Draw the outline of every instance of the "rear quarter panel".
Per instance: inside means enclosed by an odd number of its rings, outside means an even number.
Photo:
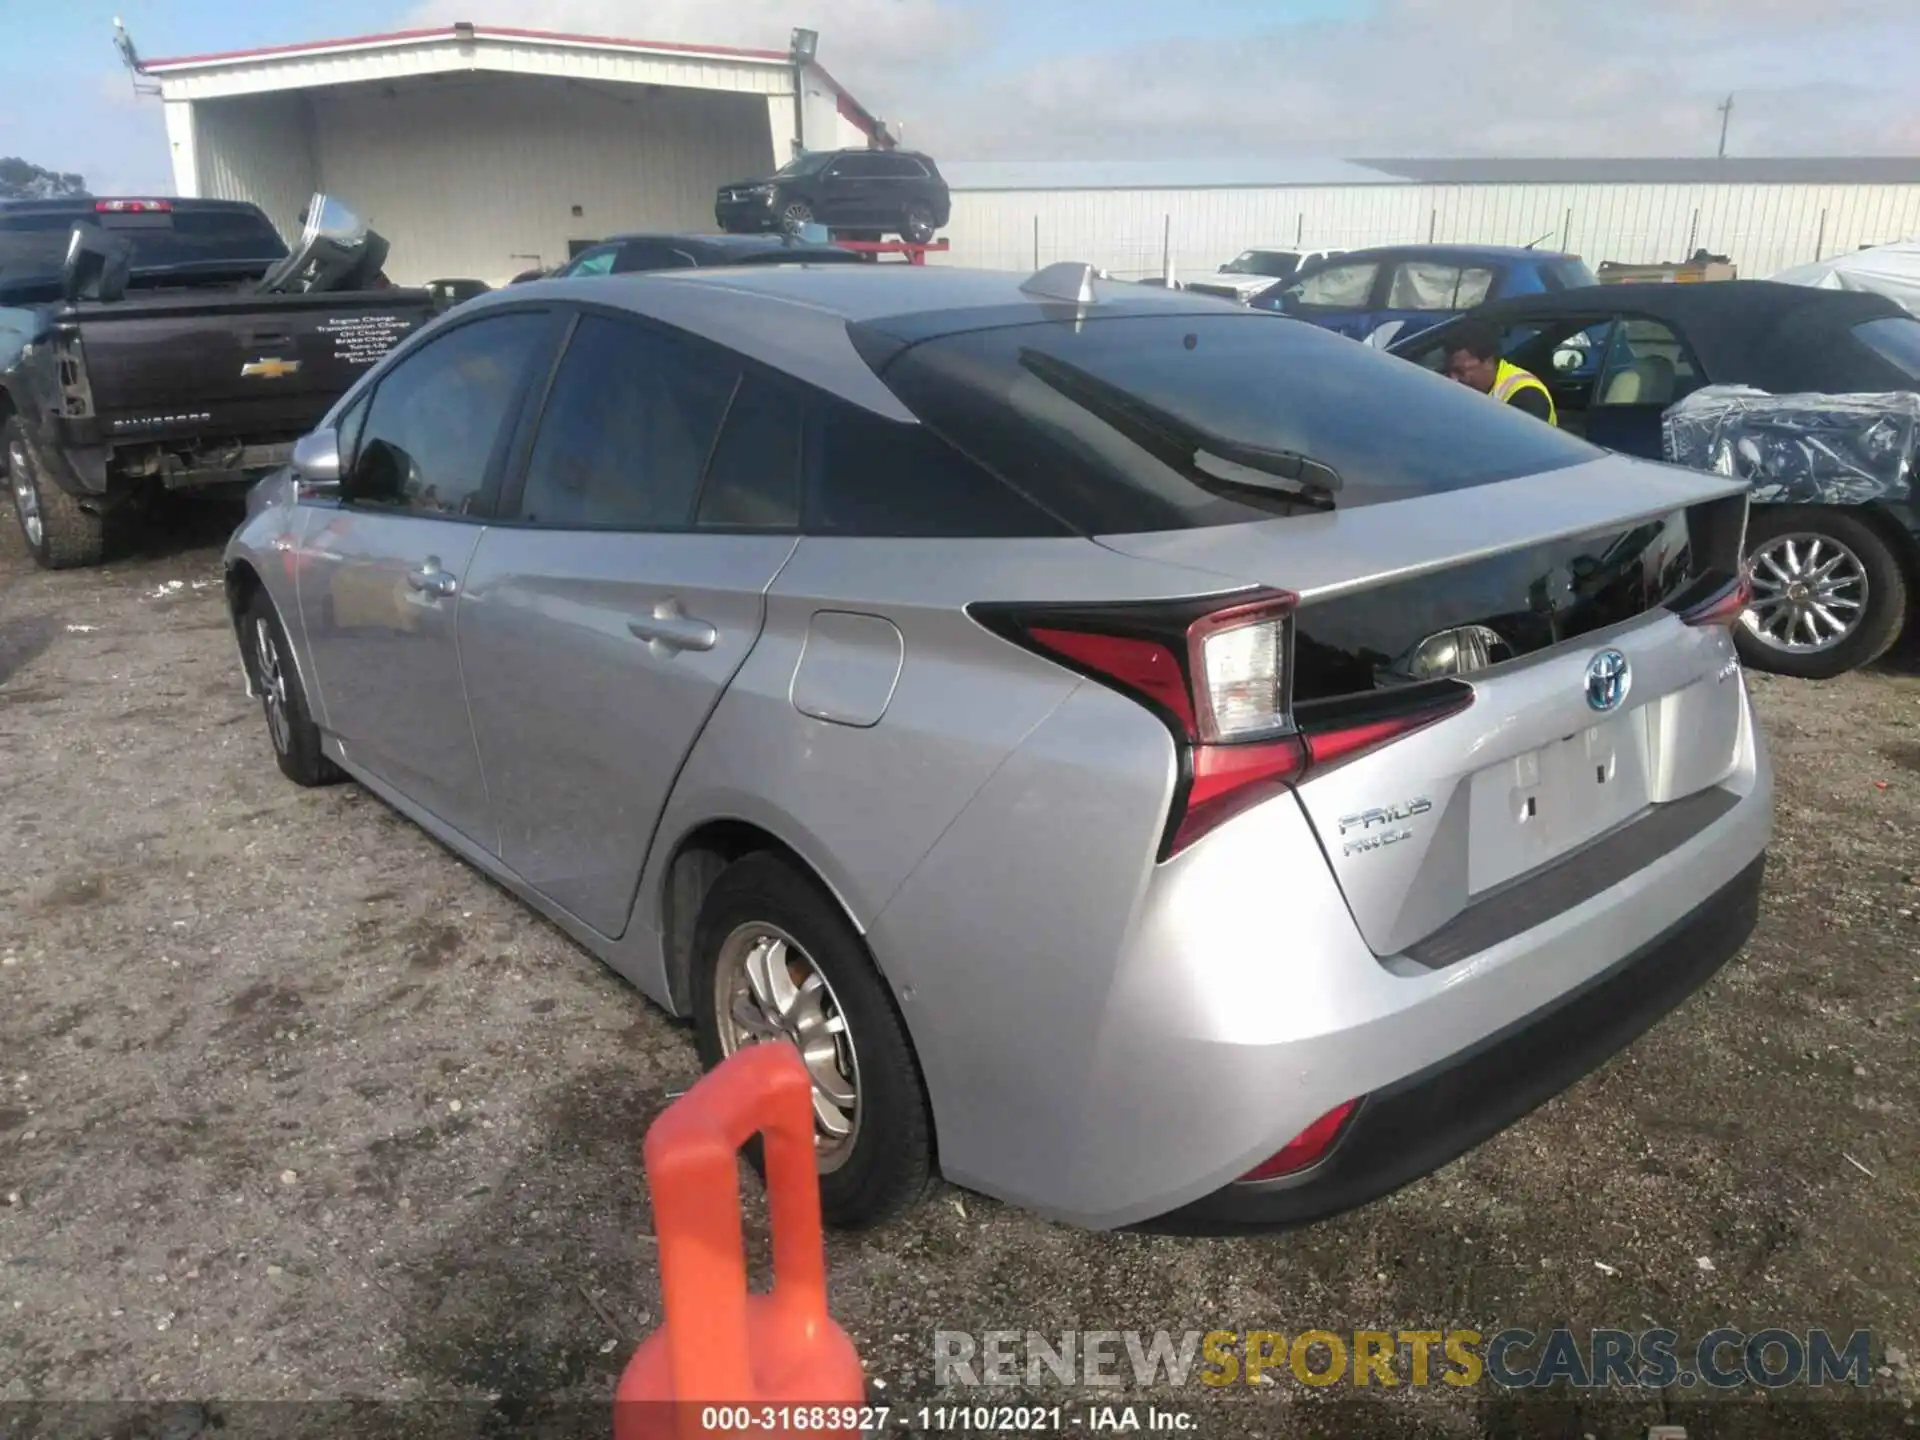
[[[671,861],[688,835],[710,820],[747,820],[779,838],[810,864],[863,932],[978,791],[1037,728],[1084,685],[1082,679],[989,633],[964,612],[975,601],[1145,598],[1212,593],[1229,587],[1213,576],[1121,556],[1083,540],[892,540],[807,537],[770,588],[762,636],[716,708],[676,782],[651,849],[629,933],[658,935]],[[897,647],[864,658],[898,666],[879,707],[835,718],[821,699],[821,633],[882,632],[889,625],[899,634]],[[671,1005],[663,959],[639,961],[633,979],[649,994]],[[1141,706],[1118,701],[1164,751],[1162,770],[1171,775],[1171,737]],[[877,949],[875,959],[897,990],[909,954]],[[1055,853],[1047,861],[1064,875],[1072,871],[1072,855]],[[1137,837],[1151,854],[1158,833]]]

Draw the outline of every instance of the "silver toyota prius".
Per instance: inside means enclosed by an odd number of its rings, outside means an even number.
[[[705,1063],[768,1039],[795,1044],[812,1073],[823,1206],[835,1224],[872,1223],[945,1179],[1081,1226],[1200,1232],[1300,1223],[1360,1204],[1426,1174],[1552,1097],[1647,1029],[1732,957],[1754,926],[1771,821],[1771,773],[1729,632],[1747,603],[1742,483],[1618,457],[1396,358],[1289,319],[1057,265],[1032,276],[874,265],[737,269],[533,283],[469,301],[376,364],[254,496],[225,561],[239,650],[282,771],[303,786],[350,776],[548,917],[694,1031]]]

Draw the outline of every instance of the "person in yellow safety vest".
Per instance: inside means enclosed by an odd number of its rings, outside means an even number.
[[[1499,333],[1490,327],[1468,326],[1450,344],[1446,370],[1448,377],[1557,428],[1557,412],[1550,392],[1540,379],[1532,373],[1501,358],[1499,351]]]

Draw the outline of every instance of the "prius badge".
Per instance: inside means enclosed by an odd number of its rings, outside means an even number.
[[[1595,654],[1588,662],[1585,675],[1585,695],[1590,708],[1598,712],[1614,711],[1625,699],[1631,684],[1631,670],[1626,657],[1617,649],[1606,649]]]
[[[241,372],[243,378],[279,379],[295,374],[301,369],[301,362],[297,360],[287,360],[270,357],[265,357],[243,365]]]

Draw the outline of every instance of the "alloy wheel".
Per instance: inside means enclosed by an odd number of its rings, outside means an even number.
[[[289,714],[286,669],[270,622],[263,615],[254,620],[254,648],[257,676],[271,737],[277,752],[283,755],[289,753],[292,735],[291,718]]]
[[[15,440],[8,446],[8,469],[15,506],[22,529],[29,544],[37,550],[43,545],[45,532],[36,485],[30,471],[30,461],[22,442]]]
[[[801,201],[795,201],[788,205],[782,213],[782,226],[786,233],[797,236],[802,229],[813,221],[813,213],[809,205]]]
[[[822,1172],[832,1172],[847,1160],[858,1137],[862,1111],[858,1055],[845,1014],[826,977],[794,938],[771,923],[751,922],[734,928],[720,947],[714,989],[715,1016],[723,1054],[730,1055],[747,1045],[780,1040],[796,1046],[812,1081],[816,1152]]]
[[[1773,538],[1750,557],[1754,599],[1741,622],[1762,645],[1788,654],[1812,654],[1832,649],[1852,635],[1866,612],[1869,584],[1866,570],[1858,555],[1831,536],[1809,533],[1793,533]]]

